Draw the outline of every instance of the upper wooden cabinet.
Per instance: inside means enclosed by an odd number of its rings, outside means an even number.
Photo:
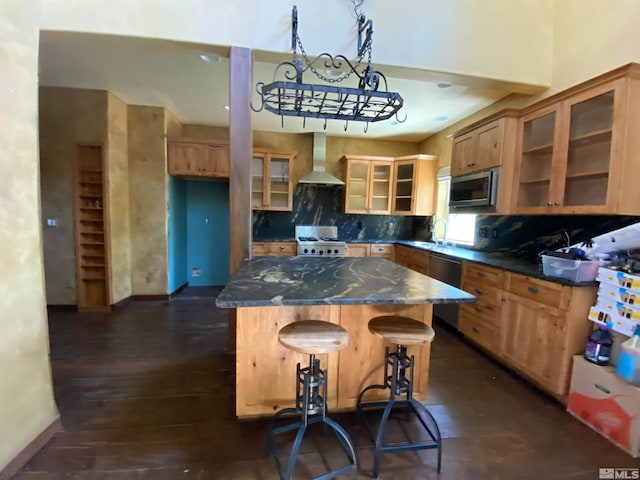
[[[474,123],[455,133],[452,142],[451,175],[456,176],[500,166],[504,164],[505,160],[512,161],[514,151],[513,147],[514,143],[513,138],[518,111],[509,109],[501,111],[482,120]]]
[[[518,214],[617,214],[640,215],[640,191],[635,183],[640,176],[640,163],[636,160],[640,152],[640,65],[632,64],[600,76],[547,99],[525,110],[520,120],[517,148],[519,159],[516,166],[513,199],[513,211]]]
[[[519,111],[512,109],[505,109],[470,125],[454,134],[452,143],[451,176],[458,176],[493,168],[499,168],[497,200],[495,210],[489,213],[504,214],[509,214],[512,206],[511,198],[513,187],[514,164],[516,156],[516,142]],[[473,208],[466,208],[464,212],[473,213]],[[478,212],[487,213],[485,209],[479,208]]]
[[[393,177],[392,213],[400,215],[415,215],[426,216],[433,215],[435,211],[437,166],[437,156],[420,154],[395,158]]]
[[[341,159],[344,163],[345,176],[344,203],[344,213],[385,214],[391,213],[391,201],[393,174],[393,157],[372,157],[347,155]]]
[[[265,149],[254,149],[251,170],[251,202],[254,210],[267,210],[292,211],[293,185],[291,174],[293,161],[297,152],[284,152]]]
[[[183,138],[173,138],[168,140],[168,171],[169,175],[186,176],[210,177],[217,178],[229,178],[229,148],[227,143],[214,141],[205,139]]]

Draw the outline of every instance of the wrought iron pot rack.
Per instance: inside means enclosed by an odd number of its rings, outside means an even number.
[[[282,62],[275,69],[272,83],[259,82],[255,86],[261,101],[259,108],[252,106],[255,112],[266,110],[280,116],[284,126],[284,116],[325,119],[324,129],[328,119],[345,120],[345,131],[349,121],[359,121],[366,122],[365,133],[369,123],[387,120],[393,117],[400,123],[407,120],[398,118],[398,111],[403,107],[403,99],[399,93],[388,91],[386,76],[372,68],[371,61],[373,22],[365,19],[364,15],[358,15],[358,59],[353,63],[343,55],[334,56],[328,53],[322,53],[310,61],[303,47],[297,31],[298,22],[296,5],[292,10],[292,41],[293,57],[291,62]],[[303,83],[303,74],[310,71],[327,84],[315,84]],[[358,76],[358,88],[354,88],[337,85],[353,75]],[[320,70],[337,74],[333,78],[323,75]],[[296,54],[299,45],[302,59]]]

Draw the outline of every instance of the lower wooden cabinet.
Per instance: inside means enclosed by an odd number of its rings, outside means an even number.
[[[384,258],[393,261],[395,257],[395,244],[383,244],[375,243],[370,245],[370,256],[375,257]]]
[[[459,330],[470,340],[510,367],[522,374],[545,390],[561,398],[568,393],[572,356],[583,351],[592,326],[587,319],[588,312],[596,297],[596,287],[572,287],[468,262],[464,262],[461,288],[477,297],[477,303],[460,305]]]
[[[347,243],[346,245],[345,256],[350,257],[368,257],[370,254],[370,244],[366,243]]]
[[[297,242],[252,242],[252,256],[293,256],[297,255]]]
[[[428,275],[429,269],[429,252],[415,248],[402,245],[395,245],[395,262],[413,270]]]
[[[428,304],[413,305],[336,305],[245,307],[236,309],[236,415],[241,418],[247,418],[273,415],[279,409],[294,406],[296,390],[296,365],[299,361],[303,367],[308,366],[309,356],[289,350],[278,343],[278,331],[288,324],[306,317],[341,324],[349,333],[349,345],[339,352],[317,356],[321,363],[321,368],[327,370],[327,406],[334,410],[353,410],[360,391],[370,384],[379,384],[383,381],[385,347],[390,345],[368,331],[368,322],[371,318],[382,315],[401,315],[409,317],[431,325],[432,305]],[[422,402],[426,400],[429,371],[430,345],[408,347],[408,353],[414,356],[414,397]],[[374,390],[365,400],[388,398],[388,391]]]
[[[559,368],[563,362],[564,353],[563,349],[567,320],[566,313],[557,309],[542,309],[540,304],[510,293],[505,308],[504,320],[500,332],[500,355],[511,365],[535,380],[553,393],[562,394],[566,393],[565,384],[567,379]],[[587,332],[585,332],[583,343],[586,343]],[[573,355],[578,352],[571,352],[567,360]],[[588,321],[585,316],[584,321],[588,326]]]
[[[458,328],[467,337],[490,351],[498,351],[499,346],[502,306],[504,298],[503,293],[504,272],[498,269],[467,262],[463,262],[463,270],[461,286],[462,290],[466,291],[476,296],[477,302],[470,304],[461,304],[459,308]]]

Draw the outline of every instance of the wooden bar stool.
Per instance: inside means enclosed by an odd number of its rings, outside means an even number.
[[[347,346],[349,338],[348,332],[339,325],[324,321],[306,320],[293,323],[281,328],[277,336],[280,344],[291,350],[309,355],[309,367],[301,368],[301,363],[297,363],[296,396],[296,408],[286,408],[279,411],[272,417],[267,430],[267,454],[274,457],[278,471],[281,480],[291,480],[300,446],[308,426],[317,423],[322,423],[333,430],[348,459],[349,464],[314,478],[314,480],[324,480],[345,474],[357,468],[355,447],[350,437],[342,427],[328,416],[326,400],[327,370],[320,370],[320,362],[314,355],[336,352]],[[298,430],[290,452],[286,473],[282,471],[274,436],[294,430]],[[301,414],[300,420],[274,429],[274,421],[286,414]]]
[[[370,385],[361,392],[358,398],[356,408],[357,422],[363,420],[374,445],[374,458],[373,477],[378,478],[381,454],[388,452],[393,452],[426,449],[438,449],[437,466],[438,473],[441,469],[441,435],[436,421],[423,404],[412,398],[414,356],[407,357],[407,345],[420,345],[430,343],[436,334],[431,327],[416,320],[399,316],[380,316],[369,321],[368,326],[370,332],[398,346],[396,352],[390,352],[389,347],[385,350],[385,368],[383,384]],[[405,408],[407,422],[412,411],[428,435],[430,440],[423,441],[394,443],[383,443],[385,430],[392,410],[399,407]],[[365,393],[374,389],[390,389],[389,401],[362,402]],[[364,412],[368,410],[380,409],[384,407],[380,423],[375,434]]]

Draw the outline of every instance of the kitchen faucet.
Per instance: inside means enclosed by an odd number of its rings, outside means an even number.
[[[446,220],[443,218],[439,218],[433,222],[431,232],[432,234],[432,238],[436,245],[440,243],[441,242],[443,246],[444,245],[445,245],[446,238],[447,224]],[[438,223],[440,223],[441,222],[443,226],[442,230],[443,232],[442,239],[439,241],[435,234],[436,227]]]

